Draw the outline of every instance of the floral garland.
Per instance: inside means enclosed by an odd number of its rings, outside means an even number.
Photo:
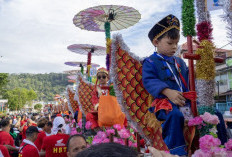
[[[106,58],[106,67],[109,72],[110,66],[110,59],[111,45],[111,41],[110,37],[111,39],[110,34],[110,22],[105,22],[105,26],[104,24],[105,29],[106,41],[106,55],[107,53]]]
[[[198,106],[210,106],[212,107],[214,103],[214,95],[213,95],[215,87],[214,80],[215,76],[215,72],[214,53],[215,47],[212,42],[212,31],[213,31],[211,22],[209,12],[207,11],[206,2],[205,0],[197,0],[196,2],[198,18],[199,23],[197,25],[197,32],[199,43],[196,53],[200,55],[201,59],[197,61],[196,66],[196,84],[198,99]]]
[[[196,61],[196,79],[213,80],[214,80],[215,76],[215,66],[214,57],[214,49],[215,49],[214,45],[210,41],[206,39],[207,40],[202,40],[200,44],[198,50],[197,48],[196,54],[199,54],[201,57],[201,59]],[[199,36],[199,38],[203,38],[206,36],[202,35],[204,36]],[[206,103],[205,105],[207,105]]]
[[[194,36],[196,35],[195,28],[195,24],[196,22],[194,12],[195,12],[194,5],[194,0],[183,0],[182,11],[182,16],[183,30],[183,34],[185,37],[188,36]]]

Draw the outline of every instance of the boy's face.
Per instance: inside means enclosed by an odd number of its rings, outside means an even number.
[[[159,53],[167,56],[170,57],[174,55],[177,49],[178,43],[179,41],[179,37],[178,39],[172,39],[167,36],[164,37],[160,40],[154,40],[153,43],[157,48],[157,52]]]

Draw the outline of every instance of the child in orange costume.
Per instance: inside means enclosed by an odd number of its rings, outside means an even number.
[[[92,95],[92,102],[95,106],[94,107],[95,112],[87,114],[87,120],[91,121],[92,123],[91,129],[92,128],[93,129],[99,126],[111,126],[115,124],[119,124],[123,125],[125,121],[125,115],[121,110],[119,105],[117,102],[116,97],[110,96],[110,92],[109,91],[114,89],[109,89],[112,87],[108,87],[107,83],[109,79],[108,75],[108,71],[104,68],[100,68],[99,70],[98,68],[97,75],[96,87]],[[97,85],[98,81],[100,85]]]

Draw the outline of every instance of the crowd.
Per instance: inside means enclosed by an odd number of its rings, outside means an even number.
[[[84,136],[73,131],[72,130],[76,129],[76,121],[72,116],[59,114],[55,114],[51,116],[50,114],[24,114],[20,115],[8,115],[0,118],[0,157],[37,157],[41,156],[50,157],[56,156],[57,157],[98,157],[102,156],[111,157],[109,156],[116,157],[124,156],[131,157],[140,156],[135,150],[129,147],[115,143],[104,143],[96,145],[88,146],[88,145]],[[153,154],[157,154],[165,156],[169,156],[170,155],[159,151],[151,147],[149,148]]]

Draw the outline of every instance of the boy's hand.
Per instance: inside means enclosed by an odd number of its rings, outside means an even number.
[[[173,102],[175,104],[179,106],[184,106],[185,104],[186,99],[184,98],[182,92],[176,91],[178,90],[174,90],[167,88],[165,88],[161,93],[166,96],[167,96],[169,100]]]

